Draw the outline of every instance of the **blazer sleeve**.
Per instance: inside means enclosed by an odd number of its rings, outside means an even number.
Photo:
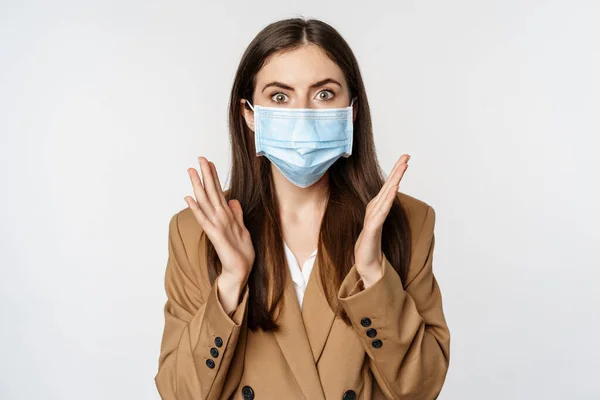
[[[439,395],[446,376],[449,364],[449,354],[450,336],[443,312],[441,293],[432,271],[432,263],[434,247],[434,237],[435,211],[428,204],[424,220],[413,249],[406,286],[404,287],[400,277],[384,255],[382,263],[383,271],[382,277],[366,289],[354,265],[342,283],[338,295],[342,306],[350,318],[368,356],[370,369],[381,389],[388,398],[401,400],[416,399],[431,400]]]
[[[192,265],[187,256],[191,249],[186,249],[180,233],[177,214],[172,217],[169,226],[168,255],[165,277],[165,287],[167,299],[164,309],[165,322],[160,351],[158,371],[154,379],[161,398],[165,400],[202,400],[219,398],[242,328],[247,317],[248,286],[244,286],[238,307],[230,316],[224,310],[218,298],[217,286],[218,278],[212,286],[200,281],[207,274],[198,272],[202,265]]]

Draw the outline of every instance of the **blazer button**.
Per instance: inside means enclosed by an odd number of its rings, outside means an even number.
[[[217,349],[213,347],[213,348],[210,349],[210,353],[214,358],[218,357],[219,353]]]
[[[372,341],[372,346],[375,348],[381,348],[383,343],[382,342],[381,340],[377,339],[376,339]]]
[[[346,390],[343,395],[342,400],[356,400],[356,393],[352,390]]]
[[[247,385],[242,388],[242,392],[243,398],[247,400],[251,400],[254,399],[254,392],[252,388],[249,386]]]
[[[369,328],[366,332],[367,336],[371,338],[374,338],[377,334],[377,333],[376,329],[372,328]]]
[[[371,320],[369,318],[365,317],[364,316],[361,320],[361,324],[363,327],[367,327],[371,325]]]
[[[211,359],[207,359],[206,361],[206,365],[209,366],[207,367],[213,369],[215,366],[215,364],[213,360]]]
[[[219,347],[221,347],[223,345],[223,341],[222,338],[217,336],[214,341],[216,346]]]

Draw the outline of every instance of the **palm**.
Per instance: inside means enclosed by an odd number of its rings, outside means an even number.
[[[371,200],[367,206],[362,230],[356,242],[354,250],[355,260],[358,270],[366,270],[376,268],[381,264],[382,259],[381,244],[383,225],[395,198],[399,187],[399,184],[408,166],[409,155],[405,154],[398,160],[377,196]]]
[[[203,157],[199,157],[202,175],[202,182],[196,170],[192,168],[188,170],[196,199],[189,196],[185,197],[186,202],[193,212],[197,220],[213,245],[221,262],[222,268],[221,274],[227,274],[240,282],[247,279],[255,259],[255,253],[250,234],[244,225],[242,208],[238,200],[226,200],[224,196],[215,166]]]

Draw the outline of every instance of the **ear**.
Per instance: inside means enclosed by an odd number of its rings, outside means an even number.
[[[246,104],[246,100],[244,99],[240,99],[241,108],[241,112],[246,124],[251,131],[254,132],[254,113]]]

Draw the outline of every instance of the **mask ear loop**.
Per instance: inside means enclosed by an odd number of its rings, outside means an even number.
[[[245,102],[252,110],[254,113],[254,108],[251,103],[247,100],[245,100]]]
[[[357,98],[358,97],[353,97],[355,98],[352,98],[350,105],[350,107],[352,107],[354,102]]]

